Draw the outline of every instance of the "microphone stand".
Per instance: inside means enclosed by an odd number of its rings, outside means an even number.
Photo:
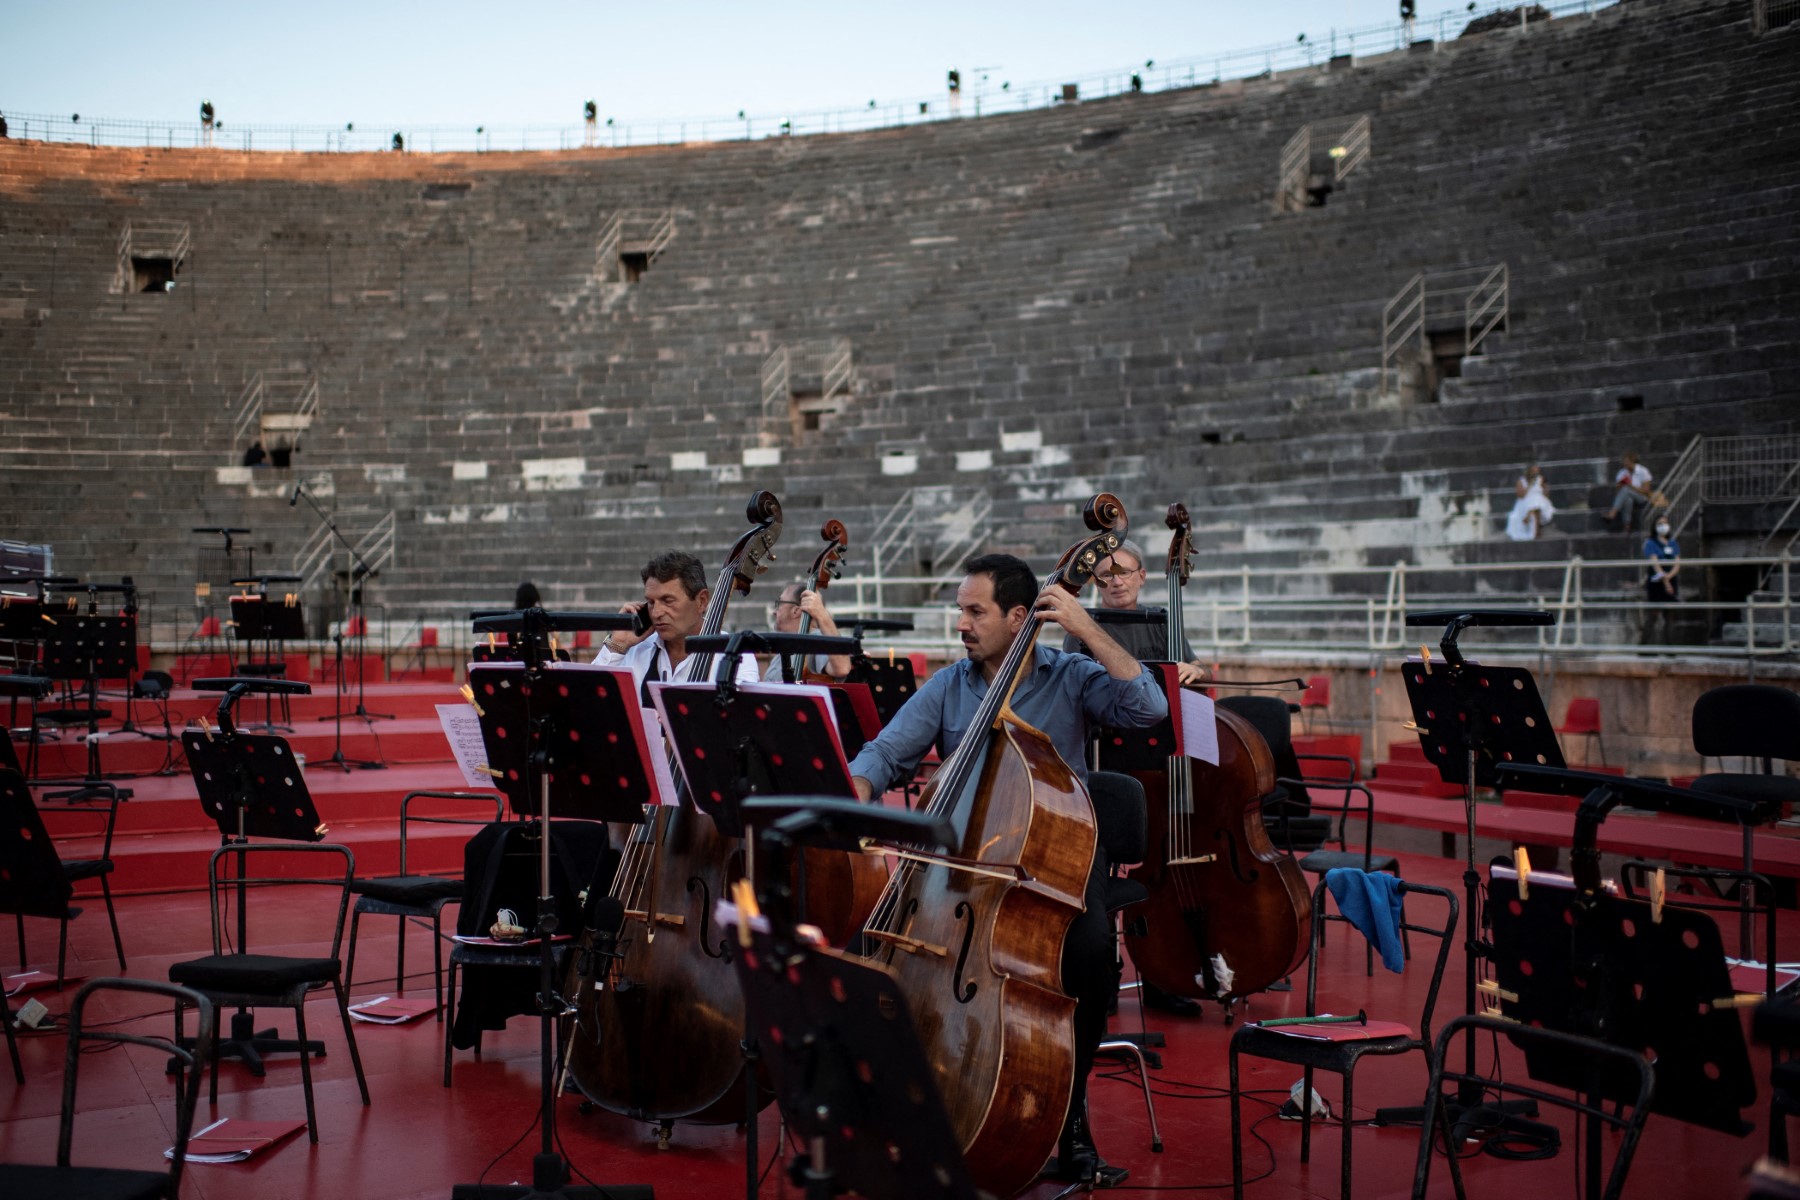
[[[335,649],[336,687],[334,691],[334,713],[330,719],[335,723],[334,752],[327,761],[348,772],[354,767],[364,769],[385,769],[386,763],[378,761],[348,759],[344,753],[342,742],[342,700],[345,692],[344,659],[344,639],[351,617],[352,601],[363,579],[373,572],[355,548],[343,535],[330,515],[318,505],[315,499],[302,483],[296,483],[290,502],[290,508],[302,497],[336,540],[344,547],[354,564],[345,594],[342,619],[333,638]],[[368,721],[372,718],[362,707],[360,699],[355,713]]]

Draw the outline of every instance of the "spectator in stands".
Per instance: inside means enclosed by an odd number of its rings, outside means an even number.
[[[1670,616],[1662,606],[1679,603],[1680,548],[1672,536],[1672,528],[1666,513],[1660,513],[1656,518],[1653,535],[1645,540],[1642,552],[1648,563],[1645,585],[1646,603],[1654,607],[1646,610],[1642,639],[1645,644],[1666,644]]]
[[[1614,478],[1617,489],[1612,505],[1605,515],[1610,526],[1628,531],[1635,528],[1639,508],[1648,506],[1651,496],[1652,473],[1640,463],[1636,455],[1629,452],[1622,456],[1620,469]],[[1613,522],[1621,522],[1619,526],[1613,526]]]
[[[1516,500],[1507,521],[1506,535],[1513,540],[1532,540],[1540,536],[1542,526],[1551,523],[1555,515],[1554,505],[1549,501],[1540,469],[1536,464],[1530,464],[1516,483]]]
[[[785,587],[770,614],[775,632],[798,633],[803,615],[812,616],[813,632],[828,636],[839,636],[839,630],[818,592],[806,588],[797,581]],[[852,665],[848,655],[815,655],[808,657],[805,669],[841,679],[849,675]],[[778,655],[772,659],[764,673],[764,680],[779,683],[782,678],[781,662]]]
[[[532,582],[526,581],[518,585],[513,604],[514,610],[521,610],[541,607],[541,598],[538,590]]]
[[[203,138],[203,145],[209,147],[213,145],[213,133],[215,125],[215,109],[210,100],[203,100],[199,110],[201,119]]]
[[[8,137],[8,126],[3,114],[0,114],[0,139],[4,139]]]
[[[267,467],[267,456],[259,438],[245,450],[242,459],[242,465],[246,467]]]

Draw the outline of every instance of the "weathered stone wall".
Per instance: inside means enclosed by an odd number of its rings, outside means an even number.
[[[1273,78],[885,132],[651,150],[481,155],[290,155],[0,144],[0,534],[56,544],[60,569],[147,581],[165,614],[187,606],[199,524],[249,524],[264,568],[285,566],[314,528],[308,509],[285,504],[293,478],[308,478],[355,529],[366,512],[397,512],[399,557],[377,594],[401,614],[437,599],[502,601],[528,575],[558,604],[620,598],[651,550],[677,544],[717,560],[755,487],[773,487],[789,504],[788,566],[805,563],[819,519],[837,515],[861,538],[910,487],[993,499],[987,544],[1047,557],[1078,532],[1078,500],[1103,487],[1122,494],[1147,532],[1170,499],[1193,510],[1203,566],[1413,562],[1444,567],[1631,549],[1586,531],[1585,494],[1625,447],[1663,469],[1693,434],[1774,430],[1796,415],[1800,86],[1789,37],[1752,38],[1744,6],[1664,0]],[[1413,273],[1505,261],[1512,275],[1512,326],[1432,403],[1403,402],[1377,388],[1382,307]],[[233,405],[253,374],[284,368],[317,377],[321,408],[290,473],[239,471]],[[1308,120],[1371,113],[1374,155],[1323,208],[1276,216],[1271,205],[1280,148]],[[856,375],[845,403],[810,432],[763,404],[763,369],[771,350],[850,339]],[[171,294],[111,291],[125,222],[187,222],[194,247]],[[1524,461],[1543,462],[1566,518],[1554,547],[1497,540],[1515,474]],[[673,213],[676,236],[639,282],[623,284],[595,249],[615,212]]]

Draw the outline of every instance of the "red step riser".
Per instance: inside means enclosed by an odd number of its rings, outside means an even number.
[[[448,761],[451,754],[440,729],[398,728],[379,722],[372,733],[360,720],[353,729],[346,725],[342,741],[346,758],[365,760],[383,759],[389,763],[418,764]],[[99,752],[101,770],[108,775],[119,774],[144,775],[158,770],[164,761],[165,743],[125,734],[103,738]],[[87,751],[85,742],[44,743],[39,748],[36,778],[41,780],[82,775],[86,771]],[[331,758],[336,742],[331,724],[284,735],[293,751],[303,756],[310,767]],[[188,773],[177,751],[177,773]],[[25,747],[19,746],[22,761]]]

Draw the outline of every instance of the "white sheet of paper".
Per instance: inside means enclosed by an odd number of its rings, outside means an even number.
[[[1183,744],[1186,756],[1218,766],[1219,756],[1215,706],[1213,700],[1202,693],[1185,688],[1180,691]]]
[[[676,804],[679,792],[670,767],[669,754],[658,711],[653,708],[641,709],[649,755],[654,770],[655,804]]]
[[[496,782],[477,768],[487,765],[487,756],[479,718],[473,706],[468,704],[439,704],[436,708],[442,728],[467,785],[476,789],[491,790]]]

